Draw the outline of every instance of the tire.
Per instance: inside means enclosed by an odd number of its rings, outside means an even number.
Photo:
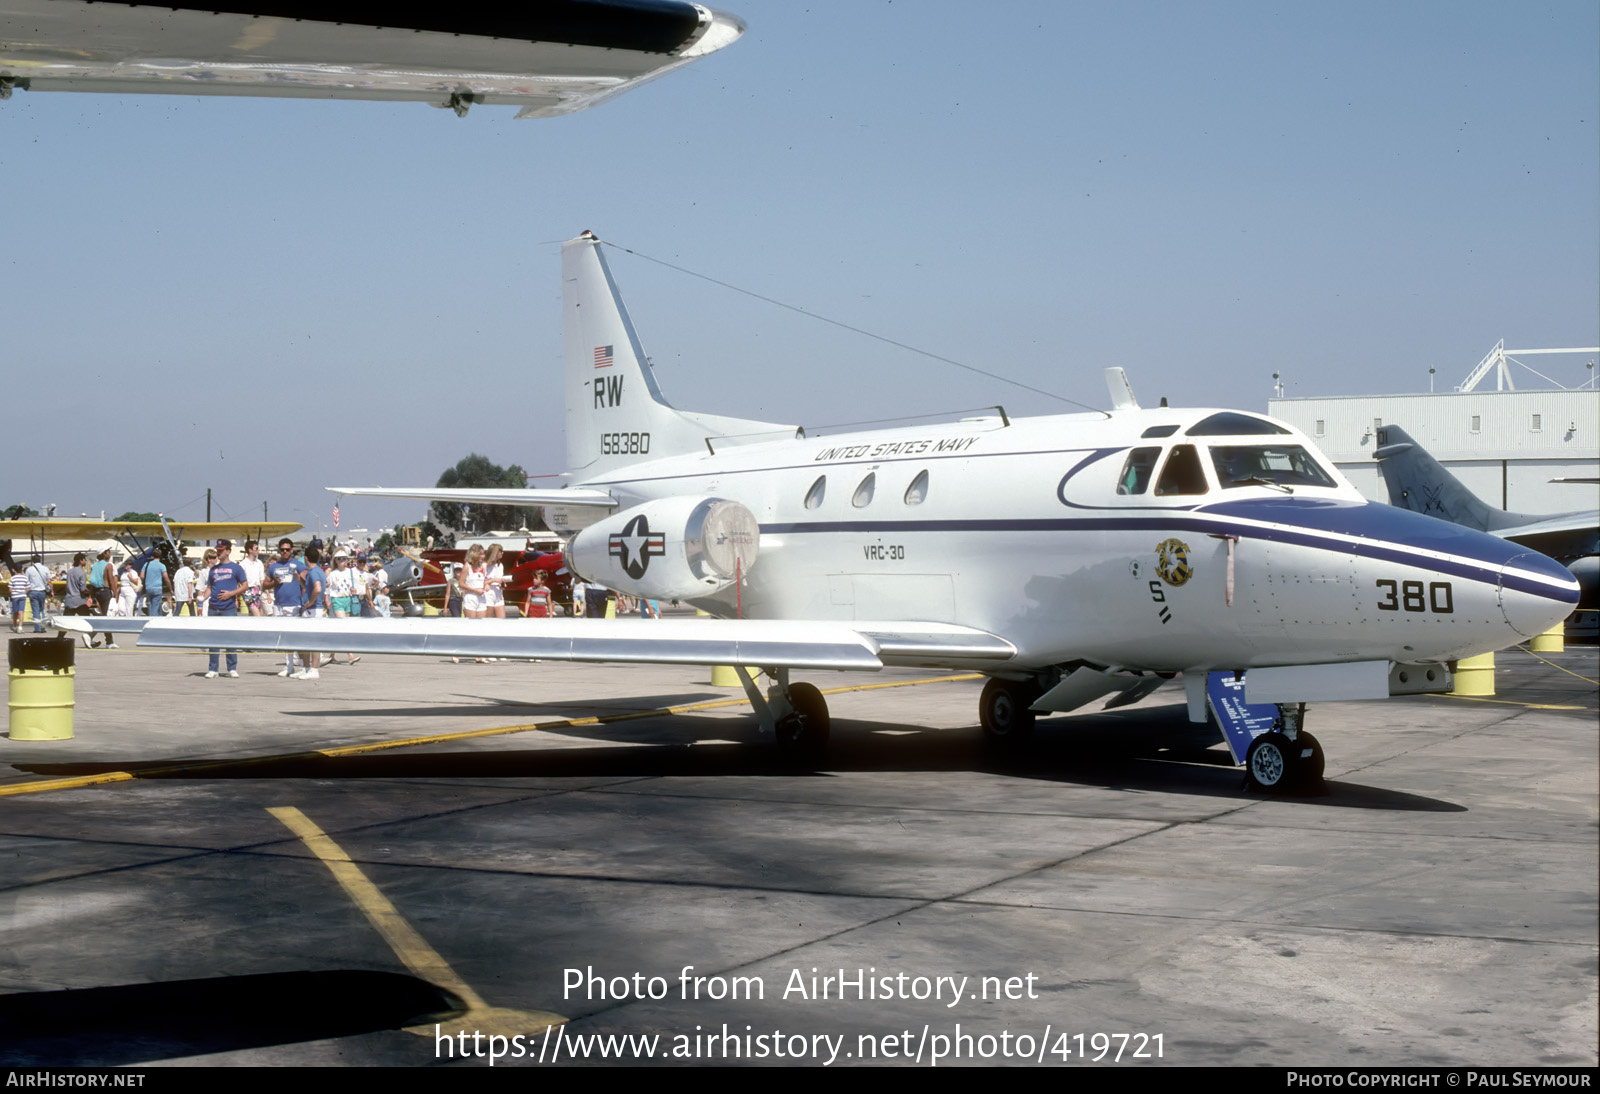
[[[817,757],[825,751],[830,733],[830,719],[826,702],[818,687],[802,682],[789,685],[788,696],[794,711],[778,722],[776,728],[777,742],[781,751],[796,757]]]
[[[1300,768],[1298,747],[1280,732],[1274,730],[1260,735],[1253,740],[1247,752],[1245,767],[1247,783],[1251,788],[1264,793],[1285,793],[1296,787]]]
[[[1300,769],[1299,775],[1300,787],[1303,791],[1318,791],[1322,789],[1325,761],[1324,753],[1319,741],[1312,735],[1302,730],[1298,735],[1295,744],[1300,755],[1299,763]],[[1304,754],[1308,749],[1312,753],[1308,756]]]
[[[986,683],[980,698],[980,721],[986,741],[994,745],[1009,747],[1026,741],[1031,734],[1036,718],[1030,707],[1039,695],[1037,687],[1030,682],[1015,682],[992,678]]]

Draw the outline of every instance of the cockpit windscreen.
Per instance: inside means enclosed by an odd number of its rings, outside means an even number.
[[[1336,484],[1302,446],[1281,444],[1253,444],[1245,445],[1212,446],[1210,452],[1220,485],[1225,489],[1251,485],[1287,487],[1301,486],[1334,488]]]

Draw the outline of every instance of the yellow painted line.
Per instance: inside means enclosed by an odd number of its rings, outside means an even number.
[[[741,697],[613,714],[436,734],[281,754],[222,760],[205,760],[164,765],[136,772],[114,771],[85,776],[43,780],[0,786],[0,797],[81,788],[104,784],[272,764],[295,760],[348,757],[384,751],[512,734],[609,724],[748,704],[748,698]],[[903,681],[893,681],[826,689],[821,693],[830,695],[870,690],[982,679],[982,674],[967,674]]]
[[[28,793],[77,788],[132,780],[140,777],[130,772],[114,771],[88,776],[39,781],[0,786],[0,796],[8,796]]]
[[[452,992],[468,1004],[468,1012],[456,1024],[489,1032],[486,1026],[506,1022],[494,1031],[535,1032],[568,1021],[562,1016],[546,1012],[517,1012],[489,1006],[453,969],[407,921],[334,840],[294,806],[278,806],[266,810],[294,833],[331,873],[365,917],[413,975]]]
[[[980,673],[971,673],[907,681],[892,681],[844,687],[824,690],[822,694],[836,694],[907,686],[954,682],[963,682],[984,679],[984,675]]]
[[[380,935],[413,974],[455,993],[475,1009],[485,1006],[484,1001],[461,979],[441,956],[414,930],[393,905],[362,872],[343,849],[297,808],[291,806],[269,807],[268,812],[293,832],[326,867]]]
[[[1495,699],[1486,697],[1459,695],[1448,693],[1439,693],[1442,697],[1461,700],[1484,702],[1502,705],[1513,705],[1528,709],[1547,710],[1585,710],[1589,708],[1579,705],[1537,704]]]
[[[1600,680],[1591,679],[1546,659],[1540,656],[1524,645],[1520,645],[1516,648],[1549,666],[1574,676],[1590,684],[1600,684]]]

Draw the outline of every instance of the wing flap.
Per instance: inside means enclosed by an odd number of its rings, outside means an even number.
[[[991,633],[959,625],[918,622],[855,622],[854,629],[877,646],[880,658],[888,665],[944,665],[961,662],[989,662],[1010,660],[1017,652],[1013,644]]]

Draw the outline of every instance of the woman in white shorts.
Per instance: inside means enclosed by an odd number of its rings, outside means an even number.
[[[463,593],[463,616],[467,618],[485,618],[487,614],[487,573],[484,563],[484,548],[480,545],[473,545],[467,552],[464,568],[461,573],[460,582]]]
[[[486,601],[487,613],[489,617],[504,619],[506,615],[504,589],[505,584],[504,571],[501,561],[502,549],[500,545],[495,544],[490,546],[485,556],[484,562],[486,569]]]

